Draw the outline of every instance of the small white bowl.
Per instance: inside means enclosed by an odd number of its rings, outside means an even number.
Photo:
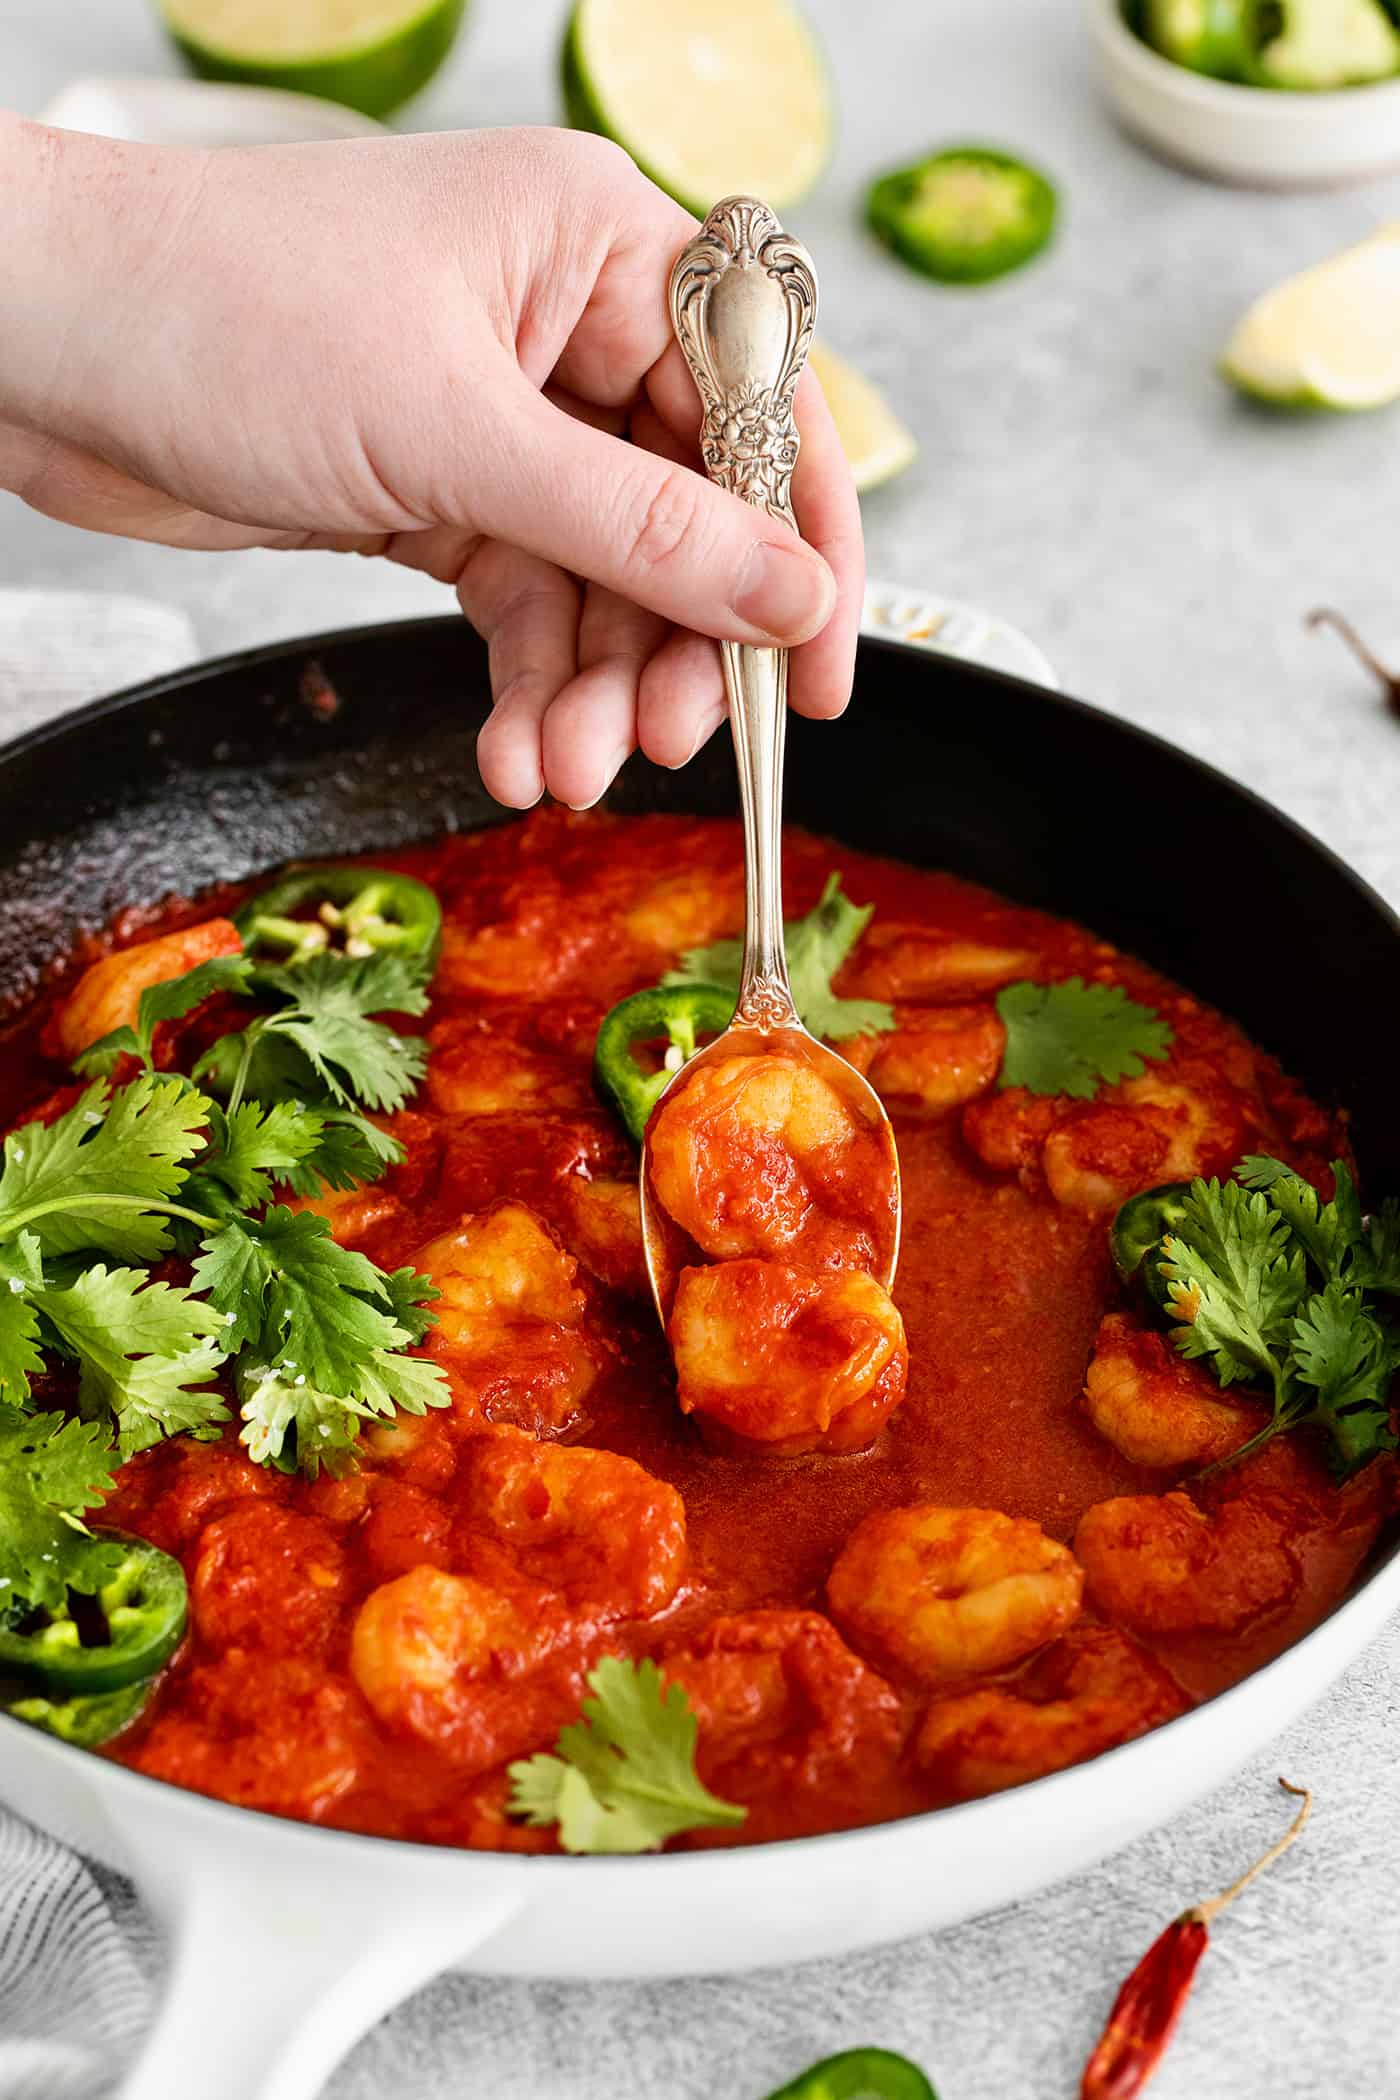
[[[1236,183],[1273,188],[1304,188],[1344,184],[1400,166],[1400,77],[1326,93],[1287,91],[1238,85],[1199,75],[1162,57],[1128,28],[1117,0],[1087,0],[1107,96],[1126,130],[1166,157],[1205,175]]]

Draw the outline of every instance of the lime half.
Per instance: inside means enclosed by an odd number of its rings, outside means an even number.
[[[1400,223],[1395,223],[1361,243],[1289,279],[1256,301],[1236,328],[1222,358],[1223,373],[1242,393],[1278,406],[1352,411],[1379,407],[1400,397]]]
[[[805,194],[821,172],[830,148],[832,125],[829,87],[824,65],[809,29],[789,0],[577,0],[565,32],[560,69],[566,113],[572,126],[610,137],[627,150],[643,172],[699,217],[726,194],[751,193],[781,212]]]
[[[464,14],[465,0],[157,0],[163,22],[191,68],[202,77],[293,90],[330,99],[374,117],[382,117],[420,91],[449,52]]]
[[[824,344],[813,343],[808,361],[819,379],[858,488],[862,493],[894,477],[912,462],[918,450],[914,435],[897,417],[880,392],[866,378]]]

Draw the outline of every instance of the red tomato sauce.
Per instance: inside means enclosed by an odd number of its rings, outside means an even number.
[[[1123,1300],[1106,1249],[1111,1209],[1082,1203],[1097,1174],[1153,1185],[1193,1146],[1191,1171],[1224,1172],[1243,1151],[1269,1150],[1321,1180],[1346,1134],[1229,1022],[1082,928],[1009,903],[961,881],[789,833],[785,854],[788,915],[809,911],[832,868],[876,918],[837,980],[840,993],[894,1001],[899,1034],[846,1047],[887,1087],[902,1159],[905,1227],[894,1297],[908,1337],[908,1391],[867,1451],[782,1457],[714,1447],[678,1406],[672,1362],[647,1295],[635,1209],[636,1153],[591,1087],[593,1037],[607,1007],[742,922],[741,839],[734,822],[550,812],[388,857],[438,891],[446,930],[430,1014],[430,1073],[413,1107],[392,1121],[407,1156],[379,1185],[326,1202],[335,1233],[388,1267],[415,1260],[442,1283],[441,1322],[425,1346],[449,1371],[452,1409],[369,1432],[362,1470],[347,1479],[296,1480],[249,1463],[236,1441],[167,1443],[125,1464],[103,1516],[181,1557],[191,1582],[191,1632],[141,1722],[106,1753],[142,1771],[243,1804],[350,1828],[457,1845],[548,1850],[554,1839],[508,1819],[506,1764],[552,1744],[601,1654],[656,1655],[699,1713],[701,1776],[749,1810],[745,1826],[678,1843],[743,1842],[884,1820],[1023,1779],[1110,1747],[1256,1668],[1332,1608],[1373,1542],[1389,1468],[1337,1491],[1304,1435],[1198,1491],[1203,1519],[1219,1518],[1243,1598],[1203,1628],[1118,1622],[1055,1561],[1069,1613],[1008,1666],[911,1668],[899,1594],[868,1583],[840,1628],[828,1612],[825,1582],[860,1522],[921,1503],[1024,1520],[1067,1547],[1087,1509],[1117,1496],[1164,1497],[1184,1474],[1129,1462],[1092,1424],[1080,1399],[1100,1317]],[[1171,1021],[1176,1042],[1150,1076],[1179,1093],[1144,1109],[1127,1084],[1084,1106],[996,1094],[995,990],[1011,980],[1075,975],[1117,983]],[[0,1045],[0,1107],[12,1122],[65,1080],[38,1049],[41,1013]],[[210,916],[227,896],[118,928],[116,946]]]

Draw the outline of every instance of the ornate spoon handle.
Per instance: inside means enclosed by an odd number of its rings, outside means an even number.
[[[813,334],[817,301],[816,274],[804,246],[784,232],[772,212],[755,198],[731,197],[717,204],[674,265],[670,287],[672,323],[703,402],[701,451],[709,478],[797,531],[789,490],[799,447],[792,400]],[[784,953],[781,881],[781,817],[788,650],[723,643],[722,654],[745,826],[746,906],[744,961],[736,1020],[759,1028],[796,1025]]]

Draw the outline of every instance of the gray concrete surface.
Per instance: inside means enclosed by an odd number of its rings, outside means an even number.
[[[1211,757],[1304,821],[1400,903],[1400,729],[1329,638],[1303,633],[1306,609],[1331,600],[1400,652],[1393,560],[1398,422],[1392,417],[1286,422],[1244,410],[1214,377],[1213,358],[1246,299],[1400,210],[1400,180],[1306,198],[1227,192],[1159,166],[1118,135],[1098,103],[1084,29],[1072,0],[881,0],[869,7],[813,0],[840,96],[840,145],[821,190],[791,219],[819,259],[827,337],[881,382],[923,439],[921,461],[865,508],[873,572],[978,600],[1024,626],[1048,651],[1069,688]],[[332,2100],[368,2100],[386,2090],[418,2100],[748,2100],[825,2050],[868,2040],[906,2049],[929,2064],[944,2100],[1054,2100],[1067,2095],[1118,1978],[1177,1907],[1229,1879],[1278,1822],[1273,1773],[1308,1779],[1320,1797],[1309,1841],[1221,1932],[1156,2093],[1164,2100],[1354,2100],[1400,2087],[1400,1835],[1396,1677],[1400,1632],[1392,1627],[1326,1703],[1224,1792],[1092,1875],[969,1928],[838,1963],[721,1982],[593,1988],[444,1980],[382,2026],[332,2082]],[[190,555],[78,536],[0,500],[0,581],[145,591],[186,607],[208,652],[324,626],[440,606],[445,596],[425,580],[328,556]],[[998,141],[1040,156],[1064,186],[1064,231],[1051,257],[1001,287],[946,292],[907,276],[861,234],[857,204],[869,176],[942,140]],[[480,0],[452,64],[408,117],[422,128],[552,119],[558,9],[539,0]],[[165,70],[170,61],[139,0],[0,0],[0,99],[33,111],[74,72]],[[1239,902],[1195,896],[1191,908],[1242,912]]]

